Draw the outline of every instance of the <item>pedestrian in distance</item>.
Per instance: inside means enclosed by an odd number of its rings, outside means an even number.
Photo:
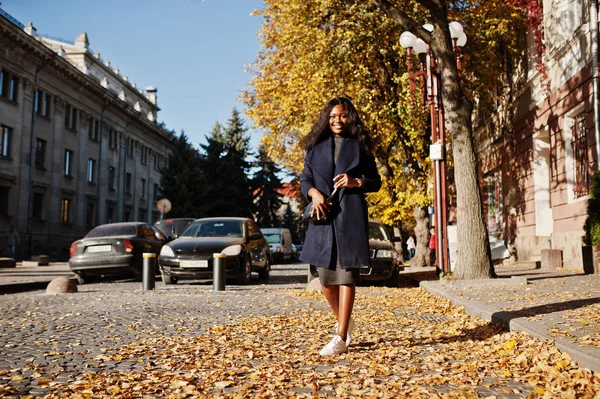
[[[15,225],[10,225],[9,230],[6,235],[6,242],[8,250],[8,254],[9,258],[15,259],[16,250],[16,246],[20,244],[20,238],[18,233],[15,229]]]
[[[435,229],[431,227],[430,232],[429,247],[430,253],[431,265],[435,265],[436,263],[436,240]]]
[[[416,246],[413,233],[412,232],[409,236],[409,237],[406,242],[407,246],[407,251],[408,249],[410,259],[411,259],[415,256]]]
[[[334,337],[319,353],[324,356],[345,353],[350,343],[354,322],[351,316],[355,298],[355,286],[360,266],[369,266],[368,221],[367,204],[364,196],[365,192],[377,192],[382,185],[373,154],[373,142],[361,120],[355,107],[347,98],[337,97],[330,100],[321,111],[308,135],[303,138],[301,144],[306,153],[300,187],[303,194],[313,205],[312,211],[323,224],[309,224],[303,249],[300,257],[301,261],[317,266],[322,290],[337,320]],[[330,201],[329,196],[335,192]]]

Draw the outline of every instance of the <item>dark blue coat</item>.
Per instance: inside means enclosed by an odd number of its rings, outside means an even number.
[[[357,139],[351,138],[344,138],[341,144],[337,161],[334,168],[333,152],[334,140],[332,136],[314,145],[312,149],[307,152],[300,187],[303,194],[309,201],[308,192],[311,188],[316,188],[327,197],[332,193],[334,184],[333,177],[339,174],[346,173],[351,177],[364,179],[364,184],[361,188],[343,189],[338,191],[332,202],[337,209],[332,216],[328,215],[329,223],[324,225],[315,225],[309,224],[300,260],[313,265],[328,267],[331,261],[334,229],[338,248],[339,261],[342,268],[354,268],[369,265],[368,224],[367,205],[364,196],[364,192],[377,192],[381,186],[381,180],[376,167],[375,159],[362,150]]]

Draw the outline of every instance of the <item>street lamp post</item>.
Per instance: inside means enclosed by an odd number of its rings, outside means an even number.
[[[436,245],[436,260],[440,269],[445,273],[449,273],[447,228],[448,222],[447,186],[445,150],[446,145],[444,112],[441,94],[441,78],[436,66],[435,57],[429,45],[410,32],[403,32],[400,37],[400,45],[407,50],[407,58],[411,99],[414,104],[414,93],[417,79],[421,78],[421,89],[423,96],[423,105],[429,109],[431,118],[431,137],[430,158],[433,162],[435,223]],[[461,25],[457,22],[450,22],[449,28],[457,61],[457,66],[460,72],[460,50],[466,43],[467,38]],[[417,53],[421,67],[416,73],[413,69],[412,57],[413,51]],[[427,23],[422,27],[431,33],[434,29],[433,25]]]

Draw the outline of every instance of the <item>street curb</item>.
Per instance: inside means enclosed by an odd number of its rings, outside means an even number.
[[[502,325],[507,331],[524,332],[536,338],[554,341],[559,350],[568,354],[582,367],[587,368],[597,373],[600,373],[600,359],[585,352],[578,346],[573,344],[567,339],[560,337],[551,337],[547,332],[547,328],[531,322],[523,318],[512,312],[497,310],[479,301],[462,299],[447,291],[440,287],[439,282],[425,281],[421,281],[420,286],[432,295],[448,299],[455,305],[464,307],[465,311],[470,315],[492,323],[496,323]]]
[[[40,290],[44,290],[48,285],[51,281],[39,281],[35,282],[18,283],[8,284],[0,284],[0,295],[7,294],[11,294],[30,291]]]

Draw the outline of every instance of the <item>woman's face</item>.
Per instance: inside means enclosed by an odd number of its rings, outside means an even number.
[[[347,114],[344,108],[340,105],[336,105],[330,112],[329,121],[329,125],[330,129],[334,135],[340,135],[343,131],[346,125],[347,121]]]

